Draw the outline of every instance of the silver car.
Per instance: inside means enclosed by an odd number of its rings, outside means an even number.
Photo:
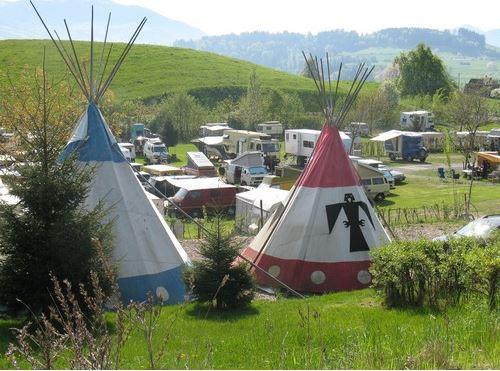
[[[473,221],[464,226],[457,231],[451,235],[444,235],[437,237],[432,240],[436,241],[446,241],[450,238],[471,237],[483,238],[487,238],[493,231],[500,229],[500,214],[496,214],[494,215],[490,215],[484,216]]]

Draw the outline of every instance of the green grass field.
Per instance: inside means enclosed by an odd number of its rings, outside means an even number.
[[[378,298],[371,289],[340,293],[299,299],[279,299],[274,302],[259,300],[254,302],[249,309],[220,313],[207,312],[207,308],[191,304],[164,308],[159,327],[154,340],[157,344],[164,335],[170,335],[164,355],[158,368],[192,369],[291,369],[344,368],[367,369],[491,368],[498,369],[500,365],[500,344],[498,340],[498,313],[488,311],[484,303],[474,302],[442,312],[423,309],[418,310],[410,309],[403,310],[387,309],[381,305]],[[149,369],[143,332],[134,332],[123,351],[121,368]],[[4,353],[10,340],[8,328],[20,324],[16,321],[0,320],[0,352]],[[7,361],[4,357],[0,362],[0,368],[9,368]],[[114,313],[108,316],[113,319]]]
[[[148,45],[134,45],[128,57],[110,87],[119,100],[155,97],[168,93],[178,91],[188,91],[194,89],[219,87],[223,88],[232,87],[246,88],[251,73],[254,68],[264,89],[314,92],[316,88],[310,79],[264,67],[240,60],[226,57],[211,53],[179,48]],[[34,68],[42,65],[43,46],[46,46],[46,64],[49,74],[55,78],[60,78],[66,74],[70,76],[55,48],[48,40],[2,40],[0,44],[0,73],[10,76],[14,82],[26,67]],[[89,60],[88,53],[89,42],[76,42],[77,51],[83,60]],[[125,44],[115,44],[111,58],[117,58],[118,53]],[[367,87],[378,85],[375,83],[367,83]],[[348,83],[342,83],[341,89],[345,88]],[[100,44],[96,44],[96,49],[100,50]],[[7,78],[0,74],[0,80]],[[95,58],[98,63],[98,54]]]

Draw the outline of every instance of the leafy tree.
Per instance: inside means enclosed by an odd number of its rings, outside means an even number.
[[[473,153],[477,148],[477,132],[482,124],[486,123],[488,119],[489,111],[487,99],[475,94],[467,94],[462,92],[456,91],[451,97],[448,103],[446,111],[447,117],[450,124],[456,131],[467,131],[469,134],[463,138],[459,138],[457,147],[462,153],[464,157],[464,168],[467,168],[474,163]]]
[[[260,81],[254,68],[250,76],[249,83],[246,94],[239,101],[237,115],[239,119],[245,123],[248,129],[253,130],[255,129],[255,125],[264,121],[266,116],[267,107],[267,103],[262,94]]]
[[[167,146],[168,147],[175,146],[178,142],[178,134],[176,129],[171,121],[167,118],[163,123],[163,127],[160,133],[163,141]]]
[[[400,91],[403,96],[412,95],[432,95],[440,89],[447,95],[452,91],[454,87],[441,59],[432,53],[431,49],[423,44],[419,44],[415,49],[406,53],[402,53],[395,60],[395,64],[398,66],[400,73],[398,80],[398,86]]]
[[[110,224],[100,224],[106,214],[101,205],[89,210],[83,206],[88,190],[88,185],[92,178],[92,169],[79,165],[72,156],[62,162],[57,159],[65,142],[60,131],[72,127],[78,116],[66,115],[75,112],[67,96],[67,86],[48,83],[44,69],[36,73],[35,80],[28,85],[26,80],[21,80],[19,87],[12,84],[4,88],[5,98],[2,103],[4,123],[13,129],[26,156],[26,165],[17,169],[22,176],[5,179],[13,195],[19,198],[19,204],[14,206],[0,205],[0,212],[0,301],[13,309],[22,307],[17,298],[35,311],[45,310],[53,301],[47,291],[51,286],[50,272],[60,279],[66,279],[75,287],[81,283],[90,288],[90,271],[96,272],[108,293],[111,286],[104,273],[101,258],[109,252],[111,244]],[[101,240],[104,251],[96,251],[93,240]]]
[[[180,92],[169,96],[161,105],[157,114],[150,124],[155,131],[163,131],[165,122],[170,122],[178,135],[178,139],[182,141],[187,141],[193,139],[198,133],[199,127],[202,123],[207,115],[206,111],[196,99],[184,92]]]
[[[242,262],[234,263],[238,255],[239,248],[235,243],[233,238],[229,233],[225,232],[222,223],[222,217],[218,214],[215,218],[214,227],[210,234],[207,234],[200,248],[201,260],[193,262],[193,265],[184,271],[184,279],[187,285],[198,301],[212,303],[218,309],[242,307],[249,305],[254,296],[255,288],[255,282],[253,277],[248,270],[247,264]]]

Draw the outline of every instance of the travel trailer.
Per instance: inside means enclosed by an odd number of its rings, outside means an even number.
[[[291,129],[289,130],[285,130],[285,153],[288,155],[293,155],[297,157],[297,165],[303,167],[308,159],[311,155],[318,139],[320,137],[321,131],[320,130],[304,129]],[[345,149],[348,153],[350,150],[352,141],[350,137],[343,132],[339,132]]]
[[[263,123],[257,124],[256,128],[257,132],[267,134],[274,138],[278,139],[282,137],[283,133],[283,125],[277,121],[269,121]]]
[[[207,123],[204,125],[200,126],[199,134],[201,137],[205,137],[222,136],[224,130],[233,129],[226,123]]]
[[[204,153],[200,152],[187,152],[187,165],[183,168],[185,173],[194,175],[198,176],[209,177],[213,177],[217,176],[217,173],[215,167],[211,161],[207,157]]]
[[[222,143],[226,152],[230,158],[234,158],[238,155],[248,152],[256,151],[264,153],[265,165],[272,169],[279,161],[278,157],[280,148],[279,145],[279,141],[266,134],[244,130],[224,130],[224,133]]]
[[[433,115],[431,112],[423,110],[416,111],[406,112],[401,112],[400,119],[400,124],[402,129],[417,131],[426,131],[434,129]]]

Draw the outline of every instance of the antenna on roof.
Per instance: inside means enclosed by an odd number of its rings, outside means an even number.
[[[334,92],[332,89],[331,72],[331,67],[328,52],[326,55],[326,62],[321,57],[319,60],[311,54],[309,54],[309,59],[303,51],[302,53],[308,69],[318,91],[318,101],[325,117],[327,124],[331,126],[335,125],[341,130],[347,114],[357,98],[361,89],[375,67],[365,68],[365,63],[360,63],[357,69],[349,90],[338,110],[336,110],[340,95],[338,91],[342,68],[342,61],[339,66]],[[327,75],[325,79],[325,64],[326,66],[326,73]]]
[[[114,45],[111,43],[104,62],[104,57],[106,50],[111,13],[109,13],[107,23],[104,41],[99,60],[97,74],[95,70],[94,57],[94,10],[92,5],[91,12],[91,27],[90,58],[89,71],[86,70],[85,65],[81,65],[66,19],[64,19],[64,23],[71,49],[71,55],[65,47],[56,30],[53,30],[57,40],[53,36],[34,4],[32,0],[29,1],[64,62],[80,88],[82,92],[90,103],[97,103],[104,94],[108,88],[140,33],[147,20],[145,16],[141,21],[130,39],[123,49],[111,71],[107,77],[105,76],[110,56]]]

